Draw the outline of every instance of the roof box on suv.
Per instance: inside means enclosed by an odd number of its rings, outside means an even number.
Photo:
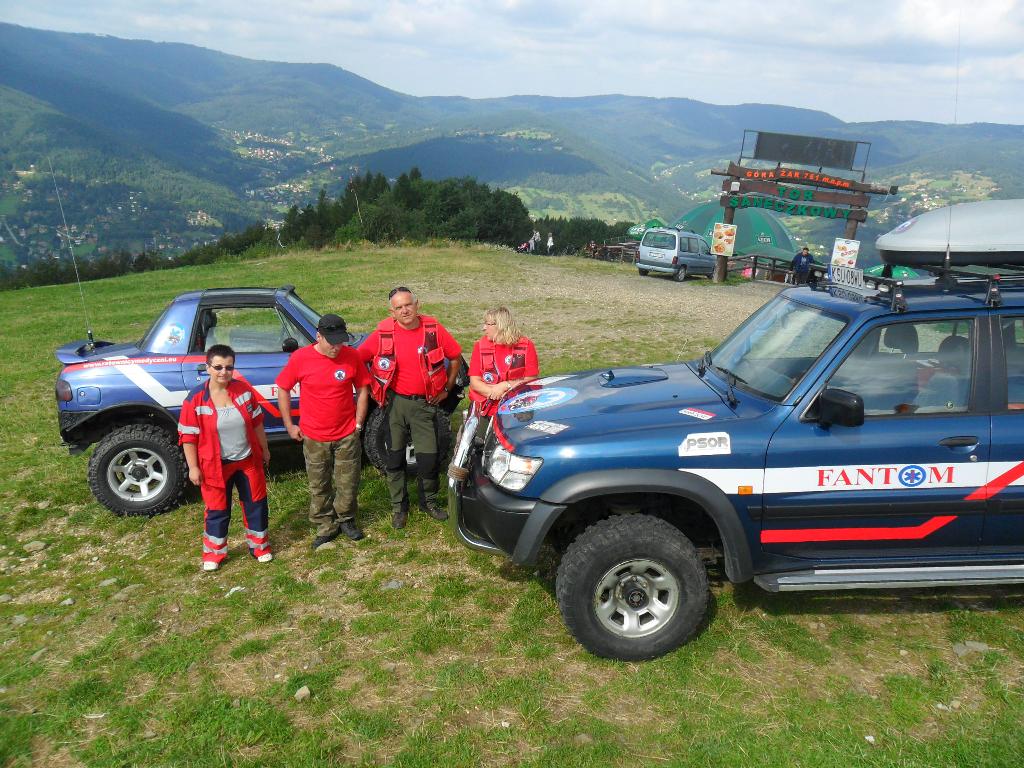
[[[948,247],[951,266],[1024,264],[1024,229],[1018,223],[1024,219],[1024,199],[984,201],[960,204],[930,211],[909,220],[877,239],[876,246],[884,263],[912,266],[943,266]]]

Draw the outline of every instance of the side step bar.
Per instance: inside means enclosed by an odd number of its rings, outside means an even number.
[[[754,577],[755,584],[770,592],[858,589],[913,588],[951,586],[971,586],[1024,583],[1024,565],[994,565],[990,566],[959,566],[835,569],[817,569],[778,573],[762,574]]]

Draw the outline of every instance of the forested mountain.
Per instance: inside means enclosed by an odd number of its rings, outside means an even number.
[[[887,229],[892,221],[940,201],[1023,195],[1024,127],[983,124],[953,126],[919,122],[846,123],[824,112],[776,105],[714,105],[683,98],[661,99],[614,95],[573,98],[526,96],[490,99],[408,96],[385,88],[335,66],[250,60],[192,46],[43,31],[0,23],[0,261],[43,256],[61,244],[55,235],[59,217],[48,163],[52,161],[76,244],[84,253],[118,247],[175,251],[263,218],[281,219],[289,206],[314,201],[321,187],[336,195],[354,172],[375,171],[394,177],[416,165],[427,178],[467,176],[517,192],[534,215],[577,215],[636,220],[655,214],[669,220],[715,193],[719,180],[706,172],[737,156],[744,128],[821,135],[872,141],[869,171],[872,181],[901,184],[900,199],[879,200],[866,231]],[[827,237],[819,223],[790,221],[802,235]]]

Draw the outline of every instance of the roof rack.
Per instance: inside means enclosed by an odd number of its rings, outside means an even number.
[[[1001,305],[1002,301],[999,289],[1000,283],[1024,284],[1024,269],[1016,265],[985,265],[945,266],[939,267],[923,267],[927,271],[937,275],[937,283],[948,289],[952,290],[961,284],[961,278],[971,281],[984,282],[986,286],[986,306],[997,307]]]
[[[855,287],[841,283],[829,281],[820,284],[816,282],[809,286],[815,290],[826,290],[848,294],[852,298],[862,301],[875,301],[889,305],[891,311],[900,313],[907,310],[907,305],[904,294],[904,281],[888,277],[863,274],[863,288],[859,290]]]
[[[999,307],[1002,303],[1000,285],[1024,285],[1024,268],[1018,265],[1008,264],[1004,265],[917,265],[919,269],[933,274],[936,278],[935,285],[947,290],[955,290],[966,282],[984,284],[986,307]],[[887,303],[894,312],[906,312],[907,306],[904,291],[904,281],[885,276],[863,275],[863,293],[843,283],[828,282],[811,287],[843,292],[858,300]],[[869,293],[872,289],[877,292]]]

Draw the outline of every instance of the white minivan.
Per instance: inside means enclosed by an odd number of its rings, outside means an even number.
[[[637,265],[640,276],[645,276],[652,272],[671,274],[674,280],[682,282],[690,274],[712,275],[715,267],[715,259],[706,240],[697,233],[669,228],[655,228],[646,231],[640,244]]]

